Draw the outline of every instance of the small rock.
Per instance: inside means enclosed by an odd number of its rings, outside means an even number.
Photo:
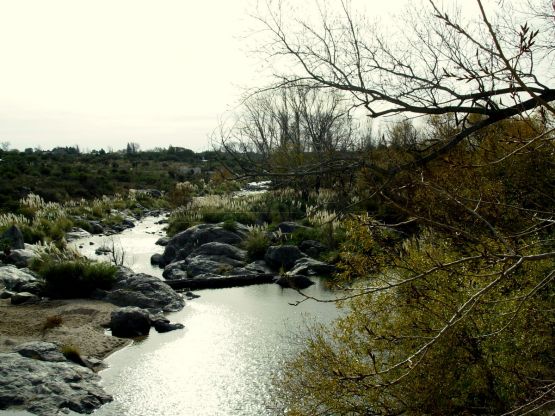
[[[160,333],[170,332],[171,331],[184,328],[184,325],[179,323],[174,323],[158,321],[153,324],[153,325],[156,331]]]
[[[186,299],[188,300],[192,300],[200,297],[200,295],[197,295],[192,292],[188,291],[185,294]]]
[[[27,292],[19,292],[14,294],[13,294],[11,298],[11,304],[14,305],[19,305],[25,303],[32,303],[37,302],[41,299],[39,297],[31,293]]]
[[[14,292],[9,291],[5,290],[1,292],[0,293],[0,299],[7,299],[11,298],[14,294]]]

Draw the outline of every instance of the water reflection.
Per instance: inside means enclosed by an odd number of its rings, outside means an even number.
[[[201,298],[189,302],[184,310],[170,315],[170,320],[184,323],[186,329],[165,334],[153,334],[147,339],[109,357],[107,361],[110,366],[102,375],[107,391],[114,395],[114,402],[101,408],[96,414],[103,415],[120,414],[134,416],[154,414],[161,415],[268,415],[276,414],[268,407],[270,382],[274,374],[279,371],[284,359],[298,348],[290,333],[302,331],[307,321],[330,322],[338,313],[333,304],[307,302],[295,307],[287,304],[299,299],[297,292],[274,285],[255,286],[200,292]],[[311,295],[326,297],[331,296],[320,284],[309,289]]]

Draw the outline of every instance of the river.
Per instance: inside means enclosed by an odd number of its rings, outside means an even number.
[[[188,301],[183,311],[168,314],[170,321],[184,323],[185,329],[162,334],[152,331],[148,337],[109,356],[106,360],[109,368],[101,372],[105,390],[114,396],[114,401],[96,411],[94,415],[161,416],[275,415],[270,398],[271,380],[280,370],[285,359],[299,350],[299,341],[306,332],[307,323],[316,322],[328,323],[340,314],[333,303],[304,302],[297,306],[290,305],[303,298],[292,289],[283,289],[274,284],[235,288],[197,291],[201,298]],[[115,244],[124,248],[129,266],[136,271],[161,276],[161,270],[150,265],[149,256],[164,249],[154,244],[163,232],[157,218],[149,217],[139,222],[135,228],[129,229],[114,237]],[[105,241],[106,237],[93,236],[76,242],[86,255],[93,257],[95,249]],[[306,291],[310,295],[329,299],[333,295],[318,281]]]

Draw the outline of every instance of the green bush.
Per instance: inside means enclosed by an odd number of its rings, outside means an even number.
[[[252,230],[248,235],[244,242],[244,247],[247,251],[248,258],[252,261],[263,259],[266,252],[271,243],[267,236],[265,232],[261,230]]]
[[[61,299],[85,297],[90,296],[95,289],[101,289],[106,290],[110,289],[114,281],[117,268],[113,265],[103,262],[94,262],[84,259],[55,261],[42,259],[35,263],[32,267],[46,280],[45,292],[47,296]]]

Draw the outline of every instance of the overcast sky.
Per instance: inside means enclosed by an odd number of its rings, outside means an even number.
[[[236,105],[243,89],[264,83],[259,60],[249,52],[251,47],[244,37],[252,26],[253,0],[0,0],[0,142],[9,141],[12,148],[22,149],[28,147],[47,149],[57,146],[79,145],[83,149],[122,149],[129,141],[138,142],[143,150],[171,145],[186,147],[197,151],[209,149],[208,137],[225,113]],[[405,0],[389,0],[384,7],[383,1],[371,0],[375,14],[391,12]]]

